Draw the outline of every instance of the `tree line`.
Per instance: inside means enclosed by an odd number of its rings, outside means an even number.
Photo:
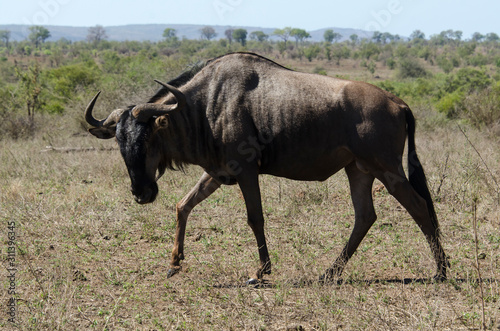
[[[262,31],[252,31],[249,35],[246,29],[238,28],[239,29],[229,28],[223,33],[230,44],[234,40],[245,46],[247,38],[261,42],[268,40],[270,36]],[[277,37],[286,43],[289,39],[294,38],[296,42],[303,41],[311,37],[307,31],[299,28],[286,27],[282,29],[275,29],[271,36]],[[30,33],[27,38],[30,41],[37,47],[51,37],[50,31],[46,28],[42,26],[29,26]],[[430,41],[442,44],[452,40],[458,41],[462,40],[463,32],[461,31],[447,30],[430,37]],[[98,25],[89,28],[86,40],[90,42],[98,42],[108,38],[105,29],[102,25]],[[399,41],[402,39],[398,34],[394,35],[387,32],[374,31],[371,40],[377,43],[385,44],[386,42]],[[476,42],[490,42],[500,40],[498,34],[492,33],[483,34],[476,32],[471,36],[470,40]],[[200,34],[200,39],[208,40],[212,40],[218,36],[214,28],[210,26],[205,26],[199,30]],[[332,29],[326,29],[323,36],[325,42],[335,42],[342,38],[341,34],[336,32]],[[179,40],[176,29],[170,28],[166,28],[163,33],[163,37],[167,40]],[[11,37],[11,30],[0,30],[0,38],[7,48]],[[420,30],[415,30],[410,36],[408,40],[426,39],[425,34]],[[359,41],[359,35],[353,34],[348,37],[353,42]]]

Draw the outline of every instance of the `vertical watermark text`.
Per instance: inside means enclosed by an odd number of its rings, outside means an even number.
[[[7,272],[8,294],[10,296],[8,300],[7,307],[8,322],[16,323],[16,315],[17,311],[16,300],[16,275],[17,271],[16,252],[16,223],[13,221],[7,221],[7,259],[6,257],[7,265]]]

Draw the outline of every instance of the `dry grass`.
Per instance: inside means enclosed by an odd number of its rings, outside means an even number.
[[[261,180],[268,241],[274,271],[263,287],[255,288],[242,286],[259,262],[255,240],[246,222],[245,207],[237,187],[223,187],[193,211],[188,223],[185,259],[182,272],[171,279],[166,279],[175,222],[175,203],[193,186],[201,172],[198,168],[189,168],[187,173],[169,172],[160,180],[160,196],[155,204],[144,206],[135,204],[129,191],[129,179],[118,151],[100,151],[66,154],[40,151],[48,144],[56,146],[114,146],[112,141],[103,142],[86,135],[72,136],[74,132],[48,133],[29,141],[0,141],[0,216],[2,227],[2,261],[6,267],[7,221],[16,221],[17,249],[17,325],[8,324],[6,307],[0,311],[0,327],[27,330],[81,330],[85,329],[190,330],[353,330],[444,330],[477,329],[481,327],[481,301],[484,300],[486,329],[500,328],[500,213],[497,187],[474,150],[455,125],[448,126],[417,131],[417,144],[428,175],[444,237],[443,244],[451,258],[450,281],[437,284],[428,281],[435,271],[435,265],[424,237],[410,217],[387,192],[376,184],[375,200],[378,219],[346,268],[342,284],[322,286],[315,281],[340,252],[352,229],[353,215],[346,177],[342,172],[321,183],[304,183],[264,176]],[[495,177],[500,180],[500,154],[497,141],[470,128],[467,133]],[[476,268],[472,216],[473,200],[478,198],[478,239],[484,295],[481,298]],[[11,296],[2,290],[0,298],[4,304]],[[8,288],[8,280],[3,275],[2,284]]]

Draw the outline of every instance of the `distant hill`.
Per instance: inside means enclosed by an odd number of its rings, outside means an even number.
[[[132,40],[137,41],[150,41],[154,42],[162,40],[163,31],[167,28],[172,28],[176,30],[178,38],[196,39],[200,39],[200,31],[205,25],[156,24],[155,24],[143,24],[139,25],[104,26],[109,40],[118,41]],[[54,26],[44,26],[51,32],[51,37],[48,41],[55,41],[62,38],[73,41],[78,41],[85,40],[88,33],[88,27]],[[342,35],[341,41],[349,39],[349,35],[356,34],[361,38],[371,38],[372,32],[361,30],[342,28],[325,28],[320,30],[308,31],[312,37],[307,40],[316,41],[323,41],[324,30],[331,29]],[[0,30],[11,30],[11,41],[21,41],[26,39],[30,32],[28,25],[0,25]],[[230,28],[234,29],[241,28],[245,29],[250,33],[254,31],[262,31],[270,36],[274,32],[275,28],[267,28],[236,26],[212,26],[215,30],[217,34],[216,39],[226,38],[224,32]]]

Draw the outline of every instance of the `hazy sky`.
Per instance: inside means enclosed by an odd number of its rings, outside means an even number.
[[[379,31],[408,36],[416,29],[420,29],[428,36],[449,29],[464,31],[463,38],[469,38],[476,31],[484,34],[490,32],[500,33],[500,1],[496,0],[353,0],[336,1],[328,0],[146,0],[139,1],[125,0],[116,1],[104,0],[0,0],[0,24],[66,25],[79,26],[141,24],[157,23],[219,25],[270,27],[281,27],[289,26],[312,30],[329,27],[356,28]]]

